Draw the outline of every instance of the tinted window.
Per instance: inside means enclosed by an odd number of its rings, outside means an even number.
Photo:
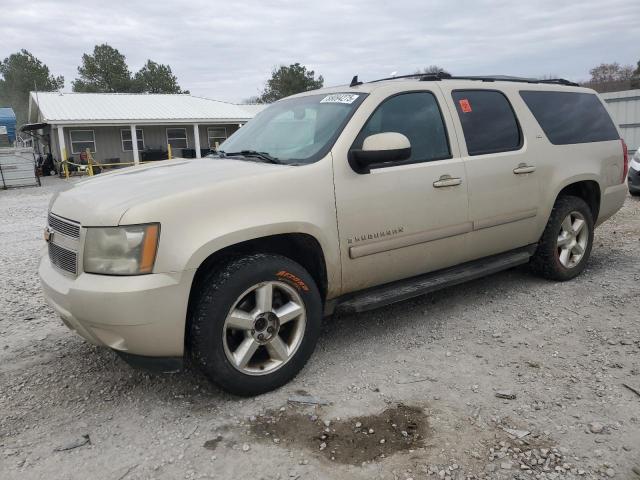
[[[550,142],[557,145],[617,140],[619,135],[608,113],[596,95],[588,93],[547,91],[521,91],[520,94],[540,125]]]
[[[411,163],[450,158],[450,154],[446,131],[438,104],[433,94],[426,92],[416,92],[397,95],[386,100],[380,105],[369,119],[354,142],[353,148],[360,149],[366,137],[377,133],[395,132],[403,134],[409,139],[411,146],[411,158],[401,163]]]
[[[463,130],[469,155],[478,155],[519,149],[521,145],[521,134],[517,120],[508,100],[501,92],[484,90],[458,90],[451,93],[459,115]]]

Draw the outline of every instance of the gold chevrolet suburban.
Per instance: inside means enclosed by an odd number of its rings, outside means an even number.
[[[350,85],[307,92],[274,102],[221,145],[219,151],[204,159],[175,159],[105,174],[75,185],[52,199],[45,236],[49,250],[38,267],[44,294],[67,326],[89,341],[112,349],[132,364],[171,371],[188,359],[225,390],[242,395],[258,394],[279,387],[294,377],[313,353],[323,316],[338,310],[361,312],[525,263],[536,273],[556,281],[570,280],[584,269],[593,244],[594,228],[614,214],[625,202],[628,161],[624,142],[597,93],[563,80],[530,81],[511,78],[453,77],[443,74],[406,76],[364,83],[354,77]]]

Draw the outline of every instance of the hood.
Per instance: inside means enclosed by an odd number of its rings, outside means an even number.
[[[205,158],[194,160],[175,159],[157,162],[140,167],[130,167],[112,173],[102,174],[76,184],[71,188],[60,193],[51,203],[51,211],[56,215],[79,222],[84,226],[116,226],[126,211],[132,206],[192,190],[203,188],[212,189],[218,184],[252,176],[267,174],[295,167],[232,159]]]

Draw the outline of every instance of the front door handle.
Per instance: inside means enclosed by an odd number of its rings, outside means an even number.
[[[452,177],[449,175],[442,175],[437,181],[433,182],[433,187],[438,188],[448,187],[460,185],[462,182],[462,178]]]
[[[526,174],[535,172],[536,168],[535,166],[524,164],[526,163],[520,163],[513,171],[514,174]]]

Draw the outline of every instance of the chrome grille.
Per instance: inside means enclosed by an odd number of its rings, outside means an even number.
[[[65,249],[53,243],[49,243],[48,246],[49,257],[52,264],[61,269],[70,273],[77,274],[77,256],[76,252]]]
[[[77,276],[78,270],[77,261],[79,248],[80,226],[79,224],[51,214],[48,215],[48,225],[52,233],[48,242],[48,251],[50,260],[53,265],[59,269]]]
[[[49,214],[48,217],[48,225],[55,231],[73,238],[79,238],[80,234],[80,227],[79,225]]]

